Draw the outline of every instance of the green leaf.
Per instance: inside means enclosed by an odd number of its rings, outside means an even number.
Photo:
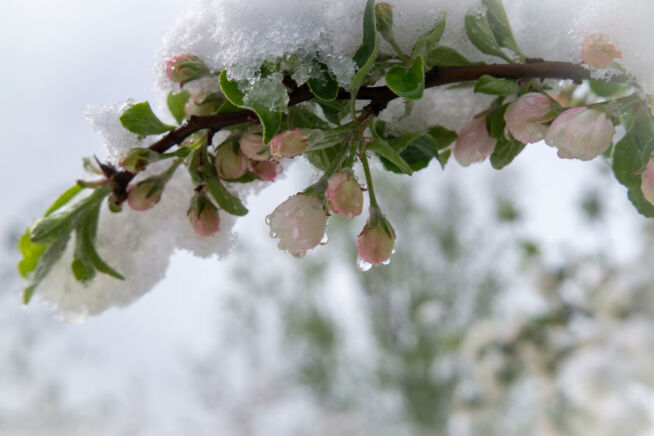
[[[523,54],[516,43],[512,30],[503,5],[502,0],[482,0],[482,3],[487,7],[487,20],[498,44],[503,47],[507,48],[524,58]]]
[[[443,46],[438,46],[429,51],[426,56],[426,62],[427,68],[431,68],[434,66],[467,66],[483,64],[484,63],[473,63],[466,58],[457,51],[449,47]]]
[[[417,171],[426,168],[429,164],[432,158],[438,158],[438,150],[436,142],[430,135],[420,135],[411,141],[405,150],[401,154],[402,158],[408,163],[413,171]]]
[[[164,133],[175,128],[175,127],[164,124],[153,112],[148,101],[141,103],[135,104],[126,109],[120,117],[120,121],[123,127],[129,131],[137,134],[141,136],[154,135]]]
[[[272,137],[276,134],[280,127],[282,122],[282,115],[281,111],[272,111],[262,105],[256,104],[248,106],[244,104],[244,98],[245,94],[240,90],[236,81],[228,80],[226,71],[222,71],[219,80],[221,88],[227,99],[234,105],[242,109],[249,109],[255,112],[259,119],[263,127],[263,133],[264,143],[268,143]]]
[[[404,173],[412,176],[413,171],[411,167],[397,151],[387,143],[384,139],[378,137],[373,139],[372,143],[368,145],[367,149],[376,153],[380,158],[385,167],[393,172]]]
[[[439,18],[431,30],[417,40],[412,50],[411,57],[414,60],[419,54],[428,52],[433,46],[439,42],[443,34],[446,24],[446,16],[444,15]]]
[[[347,113],[348,106],[348,102],[343,100],[326,101],[317,99],[316,101],[322,109],[326,119],[333,124],[340,125],[342,119]]]
[[[372,67],[377,56],[378,50],[378,39],[374,9],[375,7],[375,0],[367,0],[366,6],[364,11],[363,24],[363,40],[362,44],[354,55],[353,59],[358,69],[351,81],[350,85],[352,97],[352,102],[354,102],[359,89],[363,84],[369,71]]]
[[[99,214],[100,203],[99,201],[97,207],[89,211],[80,224],[81,246],[85,257],[92,266],[99,271],[120,280],[124,280],[123,276],[107,264],[99,255],[95,246],[95,239],[97,231],[97,227]]]
[[[482,52],[491,55],[499,57],[510,63],[513,61],[504,54],[494,36],[487,19],[486,15],[480,15],[475,12],[467,14],[465,18],[465,25],[466,33],[471,42]]]
[[[25,278],[36,269],[38,262],[45,249],[44,245],[32,242],[30,238],[30,230],[28,227],[18,241],[18,248],[23,257],[18,264],[17,268],[21,276]]]
[[[339,149],[337,145],[335,146],[318,150],[306,152],[303,154],[312,165],[319,169],[323,171],[327,171],[331,164],[336,158],[338,154]]]
[[[492,138],[498,139],[504,138],[505,134],[506,122],[504,118],[504,115],[509,105],[510,104],[504,104],[499,106],[494,110],[487,115],[487,123],[489,127],[489,132]],[[502,97],[495,100],[495,104],[501,104]]]
[[[31,230],[30,237],[32,242],[38,243],[46,245],[52,243],[71,231],[74,225],[74,214],[69,213],[44,217],[37,220]]]
[[[209,191],[221,209],[228,213],[238,216],[243,216],[247,214],[248,210],[242,203],[240,199],[228,191],[220,181],[215,177],[209,177],[204,179]]]
[[[437,150],[441,150],[447,147],[454,142],[457,138],[457,133],[439,125],[435,126],[431,126],[428,130],[429,135],[435,140]]]
[[[494,150],[490,157],[490,161],[493,168],[499,170],[511,163],[524,148],[527,145],[516,140],[509,140],[505,138],[502,138],[497,140]]]
[[[482,75],[477,81],[475,85],[474,92],[479,93],[483,93],[491,95],[509,96],[517,92],[518,86],[514,80],[500,79],[487,75]]]
[[[59,239],[46,247],[39,259],[37,265],[30,283],[24,290],[23,295],[23,303],[28,304],[34,293],[37,287],[45,277],[52,267],[59,259],[63,253],[67,245],[71,233],[66,233]]]
[[[654,217],[654,207],[644,197],[641,190],[642,179],[640,174],[654,151],[654,122],[646,108],[642,108],[632,115],[630,122],[631,126],[623,138],[616,144],[613,156],[613,169],[616,177],[628,190],[628,197],[640,214],[649,217]]]
[[[167,105],[170,112],[173,116],[179,125],[186,119],[184,108],[186,104],[190,97],[190,93],[187,91],[182,91],[176,94],[170,91],[167,97]]]
[[[58,197],[55,201],[47,210],[43,216],[48,216],[68,203],[79,193],[84,189],[83,187],[78,184],[76,184],[68,189]]]
[[[452,152],[450,149],[438,153],[440,154],[438,154],[437,158],[441,165],[442,169],[444,169],[451,156]]]
[[[335,77],[324,63],[318,61],[318,67],[320,72],[318,77],[312,77],[307,82],[312,93],[317,97],[328,102],[337,98],[339,85]]]
[[[595,94],[601,97],[611,97],[613,98],[626,96],[632,88],[630,86],[622,83],[608,82],[603,81],[589,80],[588,82],[591,89]]]
[[[329,124],[319,117],[311,110],[301,105],[290,106],[287,120],[289,129],[296,127],[311,129],[319,129],[326,130],[330,128]]]
[[[420,55],[410,67],[399,66],[394,66],[387,71],[385,77],[388,87],[399,96],[408,99],[413,100],[420,99],[423,94],[425,85],[424,80],[424,74],[423,59]]]

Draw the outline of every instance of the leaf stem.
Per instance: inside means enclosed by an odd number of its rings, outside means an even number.
[[[361,150],[359,157],[363,167],[368,188],[368,192],[370,201],[370,209],[378,208],[378,205],[374,191],[373,183],[367,157],[365,150]]]

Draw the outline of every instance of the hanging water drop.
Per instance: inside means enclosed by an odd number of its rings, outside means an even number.
[[[299,251],[301,252],[293,253],[291,254],[296,258],[301,259],[306,256],[306,251]]]
[[[271,223],[271,215],[267,215],[265,218],[265,221],[267,225],[270,225]]]
[[[272,231],[270,231],[269,234],[270,237],[273,238],[277,238],[278,235],[276,235],[278,234]]]
[[[359,256],[356,261],[357,267],[360,271],[364,272],[369,271],[372,267],[373,265],[365,260]]]
[[[320,242],[320,245],[326,245],[329,241],[329,237],[327,233],[324,233],[324,234]]]
[[[389,258],[382,262],[380,263],[383,265],[389,265],[391,260],[390,261],[390,256]]]

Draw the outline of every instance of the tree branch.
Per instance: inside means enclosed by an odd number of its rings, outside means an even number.
[[[506,79],[568,79],[578,82],[590,78],[590,72],[579,65],[566,62],[550,62],[529,59],[526,64],[498,64],[452,67],[453,66],[434,67],[425,73],[425,89],[443,85],[476,80],[485,75]],[[242,110],[231,113],[202,116],[191,116],[187,123],[173,130],[149,147],[151,150],[162,153],[179,144],[188,136],[202,129],[220,130],[225,127],[247,122],[256,122],[258,116],[251,110]],[[389,102],[399,97],[386,86],[361,87],[356,98],[360,100],[370,100],[370,107],[375,115],[385,109]],[[286,79],[285,83],[290,91],[288,106],[292,106],[314,98],[307,84],[298,87],[295,83]],[[125,199],[127,185],[135,175],[125,171],[116,173],[114,180],[116,187],[114,194],[119,202]],[[339,88],[337,99],[350,99],[351,95],[345,88]]]

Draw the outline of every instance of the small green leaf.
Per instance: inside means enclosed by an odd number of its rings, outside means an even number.
[[[52,243],[71,231],[74,224],[73,214],[68,213],[44,217],[37,220],[31,230],[30,237],[32,242],[38,243],[46,245]]]
[[[339,149],[338,144],[331,147],[312,151],[308,151],[303,154],[312,165],[319,169],[323,171],[327,171],[330,167],[332,163],[337,157]]]
[[[438,153],[437,158],[438,160],[441,165],[442,169],[444,169],[451,156],[452,152],[450,149]]]
[[[88,261],[94,268],[103,273],[120,280],[124,280],[123,276],[107,264],[99,255],[95,247],[95,237],[97,230],[98,217],[100,204],[98,204],[98,208],[89,212],[85,219],[81,224],[82,249],[85,256]]]
[[[520,50],[516,42],[507,16],[503,5],[502,0],[482,0],[482,3],[487,7],[487,20],[498,44],[503,47],[507,48],[524,58],[524,56]]]
[[[437,126],[433,126],[428,129],[429,135],[435,140],[436,144],[436,149],[441,150],[447,147],[454,142],[457,138],[457,133],[442,126],[438,125]]]
[[[310,89],[313,94],[320,99],[327,101],[330,101],[336,99],[339,87],[335,77],[324,63],[317,62],[320,72],[319,76],[310,78],[307,82]]]
[[[410,175],[414,172],[411,167],[397,151],[387,143],[384,139],[377,137],[373,141],[367,148],[377,154],[381,158],[382,162],[386,168],[394,172],[403,173]]]
[[[626,96],[632,88],[630,86],[622,83],[608,82],[603,81],[589,80],[588,82],[591,89],[595,94],[601,97],[610,97],[614,98]]]
[[[186,119],[184,108],[186,104],[190,97],[190,93],[187,91],[182,91],[176,94],[170,91],[167,97],[167,105],[170,112],[173,116],[179,125]]]
[[[18,271],[23,278],[27,278],[29,274],[36,269],[39,259],[45,250],[45,246],[31,241],[30,236],[30,229],[28,228],[19,239],[18,244],[18,248],[23,257],[18,264]]]
[[[439,42],[443,34],[446,24],[446,16],[444,15],[439,18],[431,30],[417,40],[412,50],[411,57],[413,60],[419,55],[428,52],[433,46]]]
[[[354,55],[353,59],[358,70],[354,75],[351,81],[350,86],[352,97],[352,103],[355,99],[359,89],[363,84],[369,71],[372,67],[377,56],[378,50],[378,36],[376,27],[375,12],[375,0],[367,0],[366,6],[364,11],[363,24],[363,40],[362,44]]]
[[[39,259],[30,283],[24,290],[23,295],[23,303],[28,304],[38,286],[48,273],[52,267],[59,259],[63,253],[67,245],[71,233],[65,233],[62,237],[46,247]]]
[[[249,106],[244,104],[244,93],[240,90],[236,81],[228,80],[226,71],[222,71],[219,80],[221,88],[227,99],[234,105],[242,109],[249,109],[255,112],[259,119],[263,127],[263,133],[264,143],[268,143],[272,137],[276,134],[280,127],[282,122],[282,115],[281,111],[272,111],[262,105],[256,104]]]
[[[431,68],[434,66],[467,66],[483,64],[484,63],[473,63],[466,58],[457,51],[449,47],[443,46],[439,46],[434,48],[427,53],[426,60],[427,68]]]
[[[502,169],[513,161],[518,154],[525,148],[526,144],[520,142],[516,140],[509,140],[505,138],[502,138],[497,140],[494,150],[490,156],[490,160],[492,167],[498,170]]]
[[[413,171],[417,171],[426,168],[432,159],[438,157],[438,150],[436,142],[430,135],[425,135],[423,134],[413,139],[401,154],[402,158],[408,163]]]
[[[58,197],[55,201],[47,210],[43,216],[48,216],[68,203],[79,193],[84,189],[83,187],[78,184],[76,184],[68,189]]]
[[[209,191],[221,209],[228,213],[238,216],[243,216],[249,212],[242,203],[240,199],[228,191],[220,181],[215,177],[209,177],[204,179]]]
[[[317,99],[316,101],[322,109],[326,119],[333,124],[340,125],[342,119],[347,113],[348,106],[348,102],[343,100],[326,101]]]
[[[420,99],[423,94],[425,85],[424,80],[424,74],[423,59],[420,55],[410,67],[406,68],[398,65],[391,68],[386,73],[385,77],[388,87],[399,96],[408,99],[413,100]]]
[[[481,51],[484,53],[502,58],[511,63],[512,61],[501,49],[492,31],[487,19],[486,15],[480,15],[476,12],[472,12],[467,14],[465,18],[465,25],[466,33],[471,42]]]
[[[509,96],[517,92],[518,86],[514,80],[500,79],[487,75],[482,75],[476,82],[474,90],[477,93],[483,93],[491,95]]]
[[[290,106],[287,120],[289,129],[296,127],[311,129],[319,129],[326,130],[330,128],[329,124],[318,116],[308,108],[301,105]]]
[[[175,127],[164,124],[153,112],[148,101],[141,103],[135,104],[126,109],[120,117],[120,122],[124,128],[133,133],[143,136],[161,134],[173,129]]]

